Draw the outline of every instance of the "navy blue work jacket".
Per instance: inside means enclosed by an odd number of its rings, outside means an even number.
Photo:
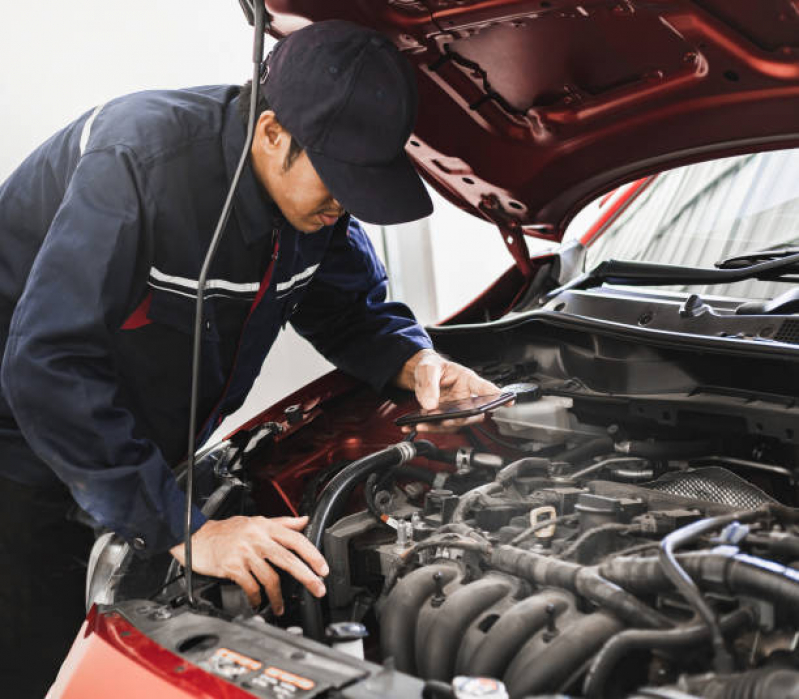
[[[0,476],[29,484],[66,483],[78,504],[99,523],[117,532],[146,554],[165,550],[182,540],[184,499],[169,468],[185,456],[190,388],[191,343],[198,274],[245,139],[236,86],[217,86],[175,91],[148,91],[116,99],[84,115],[40,146],[0,188],[0,386]],[[206,437],[222,418],[241,405],[278,333],[288,321],[336,366],[380,389],[399,371],[406,360],[431,342],[405,305],[386,302],[386,272],[358,223],[346,219],[310,235],[293,230],[266,195],[248,165],[238,190],[232,215],[209,275],[206,291],[199,428]],[[202,515],[195,511],[193,530],[205,523]]]

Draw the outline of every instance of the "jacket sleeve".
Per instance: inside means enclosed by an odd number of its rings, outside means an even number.
[[[348,228],[335,229],[324,258],[308,290],[292,320],[292,324],[298,333],[310,341],[325,357],[342,370],[369,383],[378,391],[382,390],[399,372],[406,361],[419,350],[432,347],[431,340],[407,306],[401,303],[386,301],[387,279],[385,270],[359,223],[351,218]]]
[[[79,505],[101,524],[120,534],[147,555],[163,551],[182,540],[185,499],[156,444],[138,434],[133,415],[120,398],[119,379],[112,352],[113,335],[122,325],[136,278],[137,256],[149,254],[146,198],[133,154],[120,147],[84,153],[78,163],[13,314],[0,381],[22,433],[34,452],[67,484]],[[192,530],[199,528],[206,519],[195,509]]]

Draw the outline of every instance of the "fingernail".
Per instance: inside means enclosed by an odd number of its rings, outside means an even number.
[[[284,613],[284,606],[274,607],[274,613],[278,616],[282,616]]]
[[[322,566],[321,570],[321,574],[322,576],[326,576],[329,574],[330,570],[329,571],[329,567],[326,563]]]
[[[318,585],[316,587],[316,596],[319,597],[323,597],[326,593],[326,589],[324,584],[320,581]]]

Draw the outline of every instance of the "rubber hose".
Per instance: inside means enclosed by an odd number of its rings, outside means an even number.
[[[565,593],[552,590],[547,590],[519,602],[503,613],[491,628],[469,661],[470,674],[475,676],[502,677],[510,663],[523,645],[535,634],[546,625],[551,616],[559,615],[567,606],[569,601]]]
[[[515,461],[501,469],[497,474],[494,481],[504,486],[511,483],[520,476],[541,472],[547,474],[552,462],[548,459],[533,457],[527,457]]]
[[[692,578],[684,569],[675,556],[676,549],[693,542],[705,534],[723,527],[734,522],[749,522],[765,514],[759,509],[748,511],[732,513],[691,523],[672,532],[664,537],[660,543],[659,558],[662,569],[681,595],[702,618],[710,629],[714,655],[713,666],[715,671],[721,673],[731,672],[734,668],[734,658],[727,647],[714,609],[705,598]]]
[[[704,676],[697,678],[687,678],[686,689],[693,694],[699,694],[705,699],[799,699],[799,672],[792,670],[784,669],[772,670],[766,669],[751,672],[721,676]]]
[[[572,621],[567,629],[558,633],[550,642],[543,647],[533,638],[514,659],[503,678],[511,697],[516,698],[560,691],[563,685],[606,641],[623,628],[624,624],[614,616],[603,611],[597,611]]]
[[[609,436],[598,437],[577,446],[566,450],[552,457],[554,461],[563,461],[575,465],[580,464],[596,456],[606,453],[612,453],[614,450],[614,444],[613,439]]]
[[[456,658],[464,634],[471,623],[487,609],[512,591],[512,585],[508,580],[497,577],[486,577],[461,587],[450,594],[437,610],[426,636],[421,643],[417,643],[416,654],[417,666],[420,678],[450,681],[454,673]]]
[[[398,464],[404,463],[417,455],[417,445],[412,442],[401,442],[349,464],[331,479],[322,492],[304,534],[314,546],[321,551],[323,535],[339,508],[344,505],[351,492],[358,483],[374,472]],[[323,620],[320,602],[307,589],[303,588],[300,603],[303,629],[306,636],[320,642],[324,636]]]
[[[619,443],[624,445],[623,453],[653,460],[664,460],[681,459],[708,455],[717,452],[717,443],[712,440],[676,441],[662,441],[657,442],[639,441],[630,441]]]
[[[748,595],[770,601],[779,601],[799,619],[799,571],[772,561],[744,554],[727,555],[715,552],[696,552],[677,555],[677,560],[692,579],[701,584],[723,585],[729,592]],[[599,566],[599,573],[608,580],[631,592],[649,594],[666,591],[673,588],[656,558],[630,559],[619,557],[605,562]]]
[[[420,568],[408,574],[398,582],[386,601],[383,612],[380,617],[381,647],[383,658],[393,657],[397,670],[413,675],[417,675],[414,646],[415,631],[420,610],[427,599],[433,595],[436,590],[437,583],[434,577],[437,573],[441,573],[440,585],[445,585],[463,572],[455,562],[438,562]]]
[[[618,586],[599,575],[596,570],[572,562],[559,560],[533,552],[509,546],[499,546],[490,554],[490,565],[493,569],[521,577],[537,584],[559,587],[575,592],[603,607],[631,625],[653,628],[668,628],[673,625],[671,621]]]
[[[499,483],[492,482],[480,486],[469,491],[460,497],[458,504],[454,510],[450,521],[453,523],[461,523],[465,521],[466,515],[470,513],[474,505],[478,503],[484,497],[500,493],[503,489]]]
[[[623,658],[638,650],[663,649],[677,649],[681,650],[707,642],[710,638],[710,630],[706,624],[701,623],[667,630],[656,630],[632,629],[623,631],[610,639],[595,656],[583,683],[583,694],[586,699],[602,699],[605,695],[606,684],[611,674]],[[731,632],[754,620],[753,613],[748,609],[739,609],[727,615],[720,620],[720,626],[725,633]]]
[[[494,481],[477,487],[461,496],[451,518],[451,522],[463,522],[476,504],[484,497],[500,493],[505,486],[521,475],[542,470],[546,471],[550,464],[550,460],[534,457],[527,457],[513,462],[500,470],[497,474]]]

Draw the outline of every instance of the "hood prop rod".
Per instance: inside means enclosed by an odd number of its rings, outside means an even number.
[[[253,0],[253,22],[254,30],[252,59],[253,63],[253,73],[245,143],[207,252],[199,275],[193,335],[192,372],[186,481],[185,533],[184,539],[185,553],[185,576],[188,604],[193,607],[197,606],[193,591],[191,529],[191,519],[193,503],[193,476],[195,461],[196,424],[199,395],[199,382],[203,312],[206,282],[211,264],[215,256],[232,209],[233,199],[243,171],[250,153],[254,135],[261,70],[264,48],[264,33],[268,26],[265,0]]]

